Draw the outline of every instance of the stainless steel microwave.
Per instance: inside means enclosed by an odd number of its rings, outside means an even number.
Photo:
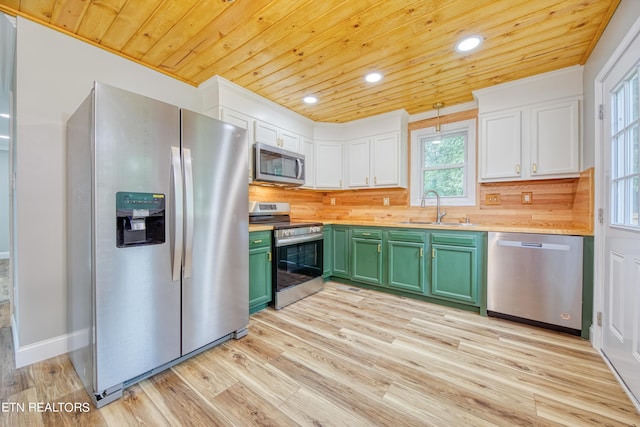
[[[305,184],[305,159],[304,155],[275,147],[266,144],[256,143],[254,147],[254,183],[265,183],[283,186],[300,186]]]

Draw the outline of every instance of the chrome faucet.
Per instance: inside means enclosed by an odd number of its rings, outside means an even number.
[[[434,190],[429,190],[425,191],[422,197],[421,203],[421,207],[425,208],[425,204],[426,198],[430,193],[434,194],[436,198],[437,218],[436,223],[440,224],[442,217],[446,216],[446,210],[441,212],[440,209],[440,197],[438,193]]]

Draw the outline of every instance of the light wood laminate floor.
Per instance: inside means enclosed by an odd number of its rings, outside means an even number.
[[[270,308],[251,317],[248,337],[221,345],[127,389],[123,398],[98,410],[67,412],[12,410],[0,412],[1,426],[122,426],[131,425],[166,426],[265,425],[274,426],[304,425],[313,426],[591,426],[640,426],[640,416],[603,361],[585,340],[570,336],[368,290],[328,282],[324,291],[276,312]],[[28,403],[89,402],[66,355],[15,370],[7,304],[0,305],[0,405]]]

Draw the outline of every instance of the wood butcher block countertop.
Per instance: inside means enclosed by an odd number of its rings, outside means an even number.
[[[481,231],[527,233],[588,236],[593,236],[593,232],[589,230],[570,228],[551,228],[533,227],[510,225],[486,225],[473,223],[469,225],[444,225],[426,224],[414,222],[387,222],[383,223],[377,222],[356,221],[342,220],[332,220],[328,221],[320,221],[326,225],[342,225],[393,228],[409,228],[435,230]],[[249,232],[262,231],[268,231],[273,230],[273,226],[269,225],[252,225],[249,225]]]
[[[323,221],[324,225],[338,225],[365,226],[395,228],[410,228],[436,230],[480,231],[529,233],[567,235],[592,236],[593,232],[589,230],[570,228],[549,228],[520,226],[516,225],[476,224],[476,223],[460,225],[453,224],[447,225],[426,224],[417,222],[387,222],[383,223],[379,222],[354,221],[344,220]]]

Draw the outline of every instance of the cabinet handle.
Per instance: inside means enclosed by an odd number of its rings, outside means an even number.
[[[369,183],[369,179],[367,176],[365,179],[365,184],[368,185]]]
[[[342,179],[340,179],[339,182],[339,187],[342,187],[343,183],[342,185]]]
[[[372,234],[365,232],[363,232],[362,235],[365,236],[369,236]]]
[[[520,164],[517,164],[516,167],[516,172],[518,175],[522,172],[520,172],[521,168],[520,169]]]
[[[374,177],[374,185],[377,185],[377,177]]]
[[[272,256],[271,252],[268,252],[267,255],[267,261],[270,262],[272,261]]]
[[[264,241],[262,240],[254,240],[253,243],[256,244],[261,243]]]
[[[532,173],[535,174],[537,173],[537,163],[533,163],[532,166]]]
[[[381,251],[381,244],[378,244],[377,247],[377,252],[380,253]]]
[[[419,256],[422,258],[424,255],[423,248],[420,248]]]
[[[436,252],[435,248],[432,248],[432,258],[435,258],[436,256]]]

